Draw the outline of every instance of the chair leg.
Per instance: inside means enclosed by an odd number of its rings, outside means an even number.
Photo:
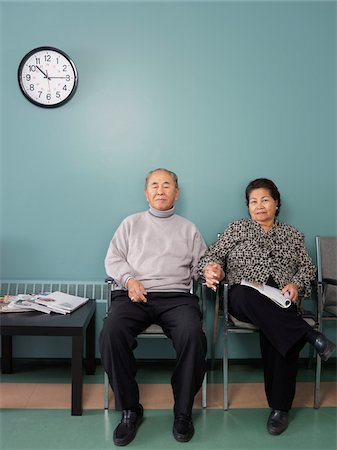
[[[108,377],[106,373],[104,373],[104,409],[109,409],[109,382]]]
[[[223,365],[223,379],[224,399],[224,410],[228,410],[228,403],[229,405],[228,398],[228,334],[227,330],[224,330],[224,344]]]
[[[314,400],[314,408],[317,409],[320,407],[320,389],[321,369],[321,359],[319,355],[317,353],[316,355],[316,368],[315,381]]]
[[[206,408],[207,406],[207,372],[206,372],[203,380],[202,387],[202,397],[201,401],[202,405],[202,408]]]

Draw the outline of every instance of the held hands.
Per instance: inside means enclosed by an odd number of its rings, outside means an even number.
[[[147,301],[146,297],[144,296],[147,294],[143,285],[141,282],[133,278],[130,278],[127,283],[128,295],[131,301],[136,303],[138,302],[142,302],[146,303]]]
[[[282,292],[282,294],[288,293],[289,295],[289,299],[294,303],[297,301],[298,297],[298,286],[294,283],[290,283],[284,287],[281,292]]]
[[[223,270],[219,264],[215,263],[210,263],[205,266],[204,271],[204,276],[206,281],[206,285],[207,287],[212,289],[212,290],[216,291],[217,287],[217,286],[222,279],[223,279],[225,275]]]

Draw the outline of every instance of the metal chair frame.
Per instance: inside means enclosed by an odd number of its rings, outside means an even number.
[[[337,319],[336,309],[337,304],[334,306],[329,305],[328,287],[337,287],[337,237],[330,237],[316,236],[315,240],[316,246],[317,270],[317,284],[318,306],[318,328],[322,333],[324,321],[336,321]],[[319,408],[320,404],[320,385],[322,365],[321,358],[317,355],[315,389],[315,408]],[[325,251],[329,249],[332,258],[329,261]]]
[[[167,339],[167,337],[160,326],[155,324],[153,324],[136,337],[141,338]],[[114,280],[110,277],[106,279],[107,287],[106,315],[107,315],[111,304],[111,293],[114,289]],[[109,381],[106,372],[104,372],[104,409],[109,409]],[[201,399],[202,407],[205,408],[207,407],[207,373],[206,371],[202,385],[201,392]],[[206,303],[200,294],[199,298],[201,302],[201,307],[203,320],[203,324],[206,324]],[[195,281],[194,286],[199,286]]]

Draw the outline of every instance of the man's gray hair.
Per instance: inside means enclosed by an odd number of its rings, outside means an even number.
[[[167,169],[163,168],[158,168],[149,172],[146,178],[145,183],[145,188],[147,188],[149,177],[155,172],[159,171],[163,171],[169,174],[172,178],[175,184],[175,188],[179,188],[178,183],[178,179],[177,175],[173,172]]]

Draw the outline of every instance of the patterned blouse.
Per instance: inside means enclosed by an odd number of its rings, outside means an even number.
[[[299,295],[309,296],[311,291],[311,285],[315,278],[316,270],[305,248],[304,237],[296,228],[276,220],[272,228],[267,232],[256,222],[246,219],[241,219],[230,224],[227,228],[209,248],[199,262],[198,269],[199,275],[203,277],[203,268],[210,262],[218,263],[224,270],[228,278],[229,285],[238,284],[243,280],[260,283],[266,283],[270,275],[280,289],[290,283],[295,283],[299,289]]]

